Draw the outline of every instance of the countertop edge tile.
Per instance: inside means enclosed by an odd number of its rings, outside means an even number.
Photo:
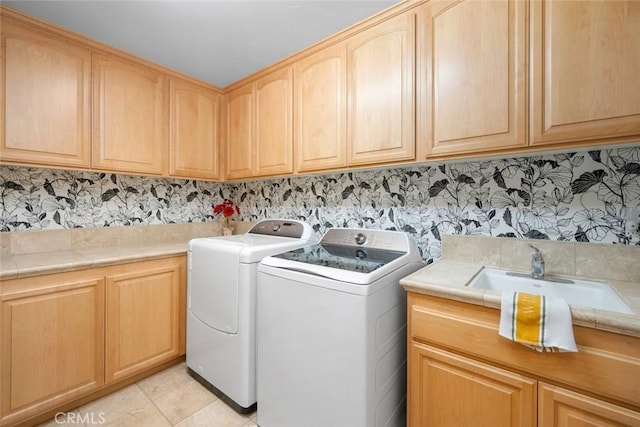
[[[597,322],[596,322],[598,310],[592,308],[575,306],[570,306],[571,315],[572,321],[575,325],[593,328],[597,329]]]
[[[13,259],[18,269],[18,278],[30,277],[32,276],[52,273],[56,272],[71,271],[93,267],[93,261],[86,257],[73,251],[61,251],[57,252],[47,252],[18,255],[14,256]],[[47,255],[52,258],[35,261],[33,260],[39,257],[46,257]]]
[[[501,295],[496,292],[486,292],[486,290],[483,294],[483,304],[485,307],[497,309],[501,309]]]
[[[96,248],[85,250],[86,255],[93,259],[96,266],[117,263],[133,262],[139,260],[165,257],[187,253],[187,243],[174,244],[159,245],[122,246],[107,249],[101,248]]]
[[[58,264],[54,266],[47,265],[19,268],[17,278],[23,278],[56,273],[75,271],[95,267],[91,260],[87,260],[85,261],[79,261],[67,264]]]
[[[419,285],[415,286],[408,284],[404,285],[405,290],[418,293],[454,300],[462,302],[467,302],[480,305],[483,305],[483,290],[467,290],[459,288],[449,288],[445,286],[431,285],[424,287]]]
[[[611,332],[615,332],[640,337],[640,319],[638,316],[616,313],[610,315],[596,309],[595,320],[595,328],[598,329]]]
[[[0,264],[0,281],[5,280],[16,278],[18,277],[18,267],[12,259],[13,257],[9,255],[3,255]]]

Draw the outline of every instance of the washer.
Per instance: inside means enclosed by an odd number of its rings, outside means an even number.
[[[186,360],[189,373],[241,413],[255,410],[256,396],[256,353],[255,342],[257,265],[263,257],[294,249],[309,243],[313,231],[307,223],[293,220],[265,220],[255,225],[246,234],[192,239],[188,245],[188,296],[187,319]]]
[[[307,427],[345,427],[406,426],[406,295],[398,280],[424,266],[415,241],[405,233],[379,230],[344,229],[329,229],[318,244],[264,258],[258,268],[258,376],[257,380],[258,404],[257,422],[262,427],[286,427],[303,425]]]

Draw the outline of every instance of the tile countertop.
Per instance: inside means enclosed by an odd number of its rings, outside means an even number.
[[[505,249],[504,245],[525,245],[531,241],[520,239],[504,239],[462,236],[457,236],[448,242],[443,242],[443,259],[432,264],[402,279],[399,283],[408,291],[499,309],[501,302],[501,294],[496,291],[467,287],[467,285],[483,267],[494,267],[523,272],[529,271],[509,265],[504,259],[514,252],[511,247]],[[573,272],[569,271],[553,271],[548,274],[558,274],[567,277],[600,280],[606,280],[635,314],[626,314],[584,307],[570,306],[572,317],[574,324],[632,336],[640,337],[640,277],[635,270],[629,273],[635,280],[622,280],[618,278],[602,277],[595,278],[576,273],[575,268]],[[447,250],[453,248],[453,252],[462,247],[468,256],[463,257],[455,256],[447,257]],[[547,244],[559,243],[561,251],[571,253],[567,246],[579,244],[567,242],[547,242]],[[631,268],[636,269],[637,258],[633,257],[629,261]],[[476,242],[485,247],[483,252],[477,252]],[[483,253],[478,260],[469,255]],[[478,241],[478,239],[493,239],[497,242]],[[492,250],[488,250],[487,244],[494,245]],[[574,254],[574,267],[576,258]]]
[[[146,245],[119,246],[98,248],[90,248],[79,250],[68,250],[53,252],[46,252],[12,255],[3,255],[0,260],[0,280],[4,280],[90,268],[122,263],[186,254],[187,250],[187,242],[180,243],[158,243]]]
[[[2,251],[0,255],[0,280],[4,280],[104,266],[186,254],[189,240],[193,238],[219,236],[221,227],[217,221],[207,223],[194,223],[147,225],[120,227],[104,227],[6,233],[0,233],[0,242]],[[250,222],[235,222],[236,233],[245,233],[254,225]]]

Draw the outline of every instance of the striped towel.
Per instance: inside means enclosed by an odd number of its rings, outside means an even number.
[[[568,305],[564,299],[516,292],[503,292],[501,302],[501,313],[499,335],[539,351],[560,352],[577,352],[572,325],[571,313]]]

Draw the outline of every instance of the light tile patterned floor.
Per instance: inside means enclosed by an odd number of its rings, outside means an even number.
[[[161,427],[168,426],[191,427],[256,427],[256,413],[241,416],[187,374],[184,362],[142,380],[137,383],[80,407],[70,413],[40,425],[39,427],[50,427],[62,425],[84,426],[93,425],[133,427]],[[81,422],[87,420],[87,425]]]

